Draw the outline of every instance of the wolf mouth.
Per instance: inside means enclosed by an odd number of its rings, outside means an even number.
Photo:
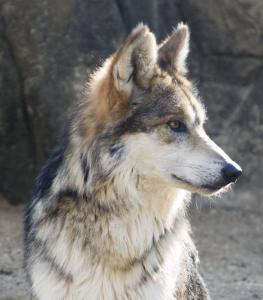
[[[172,174],[173,179],[174,178],[180,182],[191,186],[197,188],[202,188],[207,190],[216,191],[220,189],[226,185],[222,184],[218,185],[204,184],[199,186],[194,184],[189,181],[174,174]]]
[[[183,183],[185,183],[189,185],[192,185],[193,187],[193,184],[187,180],[183,178],[176,176],[178,175],[172,174],[172,177]]]

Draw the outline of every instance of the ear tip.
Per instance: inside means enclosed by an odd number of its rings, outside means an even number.
[[[132,29],[132,34],[142,34],[149,33],[150,31],[149,27],[145,24],[143,22],[139,22],[141,23],[138,23],[136,27],[134,27],[133,31]]]
[[[143,23],[141,21],[133,30],[131,34],[131,36],[135,37],[136,41],[137,41],[137,45],[142,44],[144,44],[144,46],[148,44],[150,44],[154,47],[155,45],[157,48],[156,39],[154,33],[150,31],[149,27]]]
[[[186,35],[186,36],[190,36],[190,29],[188,25],[182,22],[178,23],[177,27],[174,31],[178,32],[179,31]]]

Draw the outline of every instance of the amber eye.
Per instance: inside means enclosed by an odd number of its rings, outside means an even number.
[[[180,122],[178,121],[170,121],[168,124],[171,129],[178,129],[180,126]]]
[[[172,131],[177,132],[185,132],[187,129],[185,125],[182,122],[175,120],[171,121],[170,122],[169,120],[168,125]]]

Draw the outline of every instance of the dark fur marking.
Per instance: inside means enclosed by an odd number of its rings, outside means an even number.
[[[58,200],[59,201],[63,201],[66,199],[64,198],[69,198],[76,202],[80,200],[82,200],[89,201],[92,206],[92,208],[101,213],[107,214],[115,212],[114,211],[114,210],[107,206],[102,204],[98,202],[95,194],[91,195],[84,193],[80,193],[76,190],[68,188],[69,189],[64,189],[60,190],[56,196]]]
[[[121,146],[117,144],[113,144],[110,148],[110,153],[112,156],[121,149]]]
[[[80,200],[81,200],[85,199],[83,200],[87,201],[91,199],[92,198],[85,193],[81,193],[74,189],[68,188],[64,189],[62,189],[58,192],[56,196],[58,200],[58,201],[62,201],[66,199],[64,198],[70,199],[76,202]]]
[[[156,265],[153,267],[153,271],[156,273],[159,271],[160,267],[161,266]]]
[[[144,272],[144,276],[147,278],[152,279],[152,274],[150,274],[148,270],[146,268],[143,262],[141,264]]]
[[[40,256],[42,259],[44,261],[49,264],[52,269],[53,270],[58,274],[60,278],[67,281],[68,282],[72,282],[73,278],[71,274],[66,273],[66,271],[60,266],[56,263],[55,258],[49,252],[46,246],[45,242],[44,242],[40,240],[35,240],[36,244],[37,244],[40,251]]]
[[[86,183],[88,179],[89,175],[89,167],[87,163],[87,158],[84,156],[82,156],[81,161],[81,166],[84,178],[84,183]]]
[[[63,136],[65,137],[62,137],[62,141],[59,145],[55,147],[50,156],[47,162],[43,168],[42,168],[38,177],[37,178],[34,191],[34,196],[40,198],[44,197],[48,192],[51,186],[59,168],[63,162],[64,158],[65,151],[67,146],[67,137]]]
[[[57,195],[58,200],[60,200],[64,198],[71,198],[76,199],[80,197],[78,192],[76,190],[68,188],[69,189],[62,190],[61,189]]]
[[[121,144],[113,144],[110,148],[110,155],[115,157],[118,161],[120,159],[123,152],[123,145]]]

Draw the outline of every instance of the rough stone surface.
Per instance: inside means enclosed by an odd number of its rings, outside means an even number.
[[[23,224],[22,218],[23,212],[23,206],[10,206],[1,196],[0,207],[0,280],[0,300],[20,300],[29,299],[28,288],[22,266],[22,246],[23,236],[22,232]]]
[[[263,299],[263,263],[262,259],[263,249],[263,241],[262,239],[263,225],[262,221],[263,217],[262,211],[258,211],[256,206],[252,207],[248,210],[242,205],[237,208],[234,202],[237,196],[248,201],[250,200],[250,195],[243,195],[237,192],[224,199],[217,199],[208,205],[193,208],[192,213],[192,221],[194,236],[199,251],[201,272],[203,275],[208,286],[212,299],[229,300],[244,300]]]

